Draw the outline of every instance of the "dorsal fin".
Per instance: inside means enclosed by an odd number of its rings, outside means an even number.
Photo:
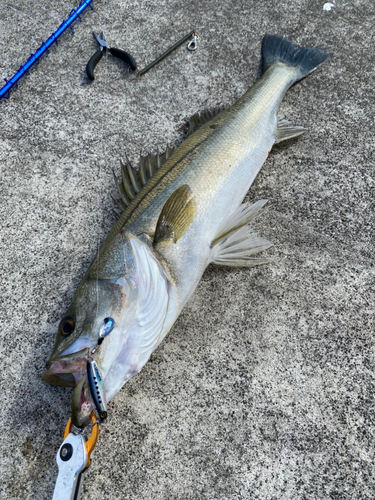
[[[115,184],[121,200],[114,201],[122,213],[135,197],[141,189],[144,186],[172,155],[176,148],[167,147],[165,151],[160,155],[158,151],[155,155],[140,156],[138,169],[132,167],[132,166],[126,154],[126,161],[124,164],[120,159],[121,167],[121,171],[122,183],[117,179],[114,173]],[[218,115],[227,110],[230,106],[223,106],[210,110],[204,110],[192,116],[188,124],[188,129],[186,133],[186,137],[191,134],[200,127]]]
[[[186,131],[186,136],[190,135],[201,126],[208,122],[213,118],[229,108],[229,106],[220,106],[222,107],[215,108],[211,110],[204,110],[193,115],[190,120],[188,126],[187,133]]]
[[[113,173],[116,187],[121,200],[115,200],[116,204],[121,211],[125,211],[127,206],[129,206],[131,202],[157,171],[172,155],[175,149],[167,147],[165,152],[160,155],[158,151],[155,155],[140,156],[139,164],[137,169],[132,166],[126,154],[126,159],[125,163],[120,159],[121,169],[121,178],[122,182],[118,180],[114,172]]]

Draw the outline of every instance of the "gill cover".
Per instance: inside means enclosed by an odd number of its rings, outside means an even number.
[[[152,353],[162,340],[173,323],[174,319],[175,290],[163,266],[150,247],[128,231],[127,236],[132,249],[137,287],[137,307],[135,316],[128,330],[124,335],[122,348],[119,352],[108,373],[104,375],[104,385],[107,402],[119,391],[123,384],[142,369]]]

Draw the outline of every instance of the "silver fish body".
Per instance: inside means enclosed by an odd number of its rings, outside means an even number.
[[[65,381],[70,369],[76,383],[84,374],[84,369],[76,370],[78,364],[83,367],[88,352],[96,343],[103,318],[114,318],[115,327],[94,354],[103,376],[106,397],[108,402],[129,378],[140,371],[152,353],[164,338],[195,289],[205,269],[211,262],[232,266],[249,266],[267,261],[253,256],[269,246],[269,242],[252,233],[248,225],[261,209],[264,201],[251,205],[240,205],[275,142],[300,135],[306,129],[292,126],[284,120],[278,120],[276,114],[282,98],[291,85],[311,72],[329,57],[320,49],[303,48],[299,50],[284,37],[266,35],[263,41],[263,74],[251,89],[231,107],[212,116],[200,117],[201,126],[187,137],[183,144],[154,172],[140,167],[140,180],[135,179],[136,173],[128,169],[128,177],[123,173],[123,186],[120,190],[124,202],[123,213],[111,231],[87,273],[62,323],[54,351],[44,378],[51,383],[56,383],[56,376]],[[66,337],[63,333],[71,330],[71,326],[64,327],[67,318],[74,318],[74,330]],[[93,309],[95,291],[99,301]],[[77,425],[84,426],[86,422],[81,418]],[[63,359],[68,368],[61,369]],[[82,390],[81,383],[76,390]]]

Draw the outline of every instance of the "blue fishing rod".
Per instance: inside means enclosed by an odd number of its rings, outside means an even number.
[[[62,24],[58,28],[37,50],[33,55],[32,53],[29,58],[19,69],[10,80],[5,79],[6,83],[0,90],[0,100],[4,97],[9,98],[9,94],[11,89],[16,86],[21,77],[26,73],[27,74],[32,66],[37,63],[44,53],[47,52],[53,43],[57,43],[58,38],[69,28],[73,31],[71,26],[77,19],[80,21],[80,16],[87,7],[92,8],[91,4],[93,0],[82,0],[78,8],[76,9],[72,9],[70,14],[67,20],[63,20]]]

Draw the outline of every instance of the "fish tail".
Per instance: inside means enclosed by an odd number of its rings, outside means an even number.
[[[300,80],[305,77],[316,69],[330,57],[323,49],[310,47],[297,47],[285,37],[278,35],[272,35],[266,34],[263,39],[262,44],[262,74],[270,67],[275,64],[280,62],[298,69],[293,83]]]

